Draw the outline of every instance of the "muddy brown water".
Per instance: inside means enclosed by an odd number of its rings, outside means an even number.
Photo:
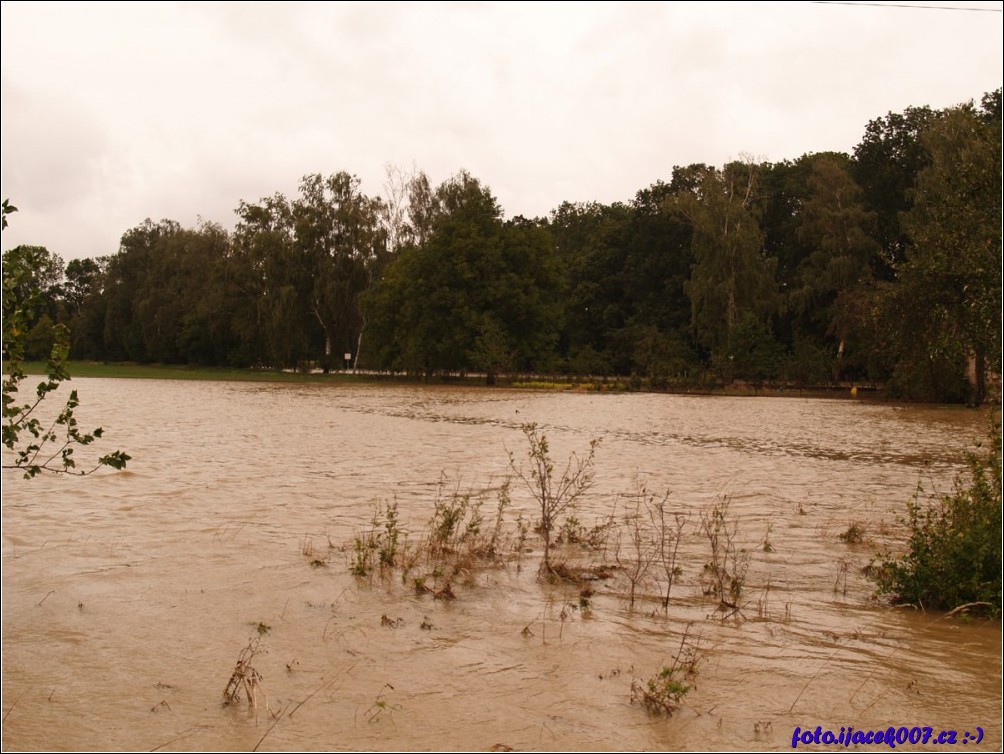
[[[415,387],[282,385],[79,379],[81,424],[105,426],[101,449],[123,448],[134,457],[127,472],[26,481],[4,470],[2,518],[3,749],[268,750],[478,750],[500,745],[526,750],[790,749],[794,729],[921,727],[985,734],[977,749],[1001,748],[1001,624],[966,623],[879,604],[861,570],[877,550],[903,540],[896,518],[919,483],[948,490],[963,452],[985,428],[982,414],[953,408],[908,407],[835,400],[582,394]],[[597,437],[596,483],[577,514],[586,526],[618,509],[638,478],[652,490],[670,490],[673,509],[691,516],[678,558],[683,570],[664,613],[650,584],[632,610],[623,576],[597,584],[589,614],[577,609],[578,588],[538,582],[532,563],[484,572],[449,603],[416,594],[398,579],[358,580],[347,571],[351,553],[339,551],[370,518],[373,502],[397,500],[405,524],[416,530],[428,520],[441,475],[471,487],[503,477],[510,452],[526,453],[520,423],[537,421],[559,462]],[[742,544],[752,552],[743,605],[744,621],[719,619],[699,583],[709,544],[697,531],[697,518],[722,495],[730,495]],[[686,627],[706,658],[681,709],[670,719],[650,715],[630,700],[631,680],[645,680],[672,659]],[[257,711],[220,704],[240,650],[257,635],[263,651],[254,662],[262,677]],[[854,523],[864,530],[864,543],[848,545],[839,538]],[[513,507],[532,516],[532,500],[517,485]],[[313,568],[303,550],[323,553],[327,566]]]

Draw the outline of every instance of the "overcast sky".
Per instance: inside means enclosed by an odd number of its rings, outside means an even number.
[[[3,235],[4,250],[21,243],[42,244],[67,259],[116,253],[122,233],[149,217],[194,226],[200,217],[232,227],[236,205],[278,192],[293,197],[303,174],[347,171],[360,177],[365,194],[383,195],[386,164],[425,170],[435,185],[464,168],[490,187],[508,216],[544,216],[564,201],[626,201],[657,180],[669,180],[673,166],[701,162],[717,165],[744,155],[774,162],[824,150],[852,151],[869,120],[912,106],[948,107],[978,97],[1002,84],[1002,2],[935,3],[955,10],[821,3],[304,3],[2,3],[2,195],[20,208]]]

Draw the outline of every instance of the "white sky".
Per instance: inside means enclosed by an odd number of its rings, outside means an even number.
[[[670,177],[673,166],[701,162],[717,165],[746,154],[762,160],[794,159],[808,152],[853,150],[869,120],[913,106],[947,107],[975,98],[1002,85],[1002,2],[938,2],[941,7],[995,9],[987,12],[811,3],[290,3],[2,3],[2,195],[20,208],[2,237],[4,250],[21,243],[42,244],[67,259],[116,253],[121,235],[148,217],[194,226],[200,217],[233,227],[235,206],[279,191],[293,198],[303,174],[345,171],[360,176],[364,193],[382,195],[387,163],[425,170],[435,185],[464,168],[490,187],[508,216],[544,216],[564,201],[629,201],[638,190]]]

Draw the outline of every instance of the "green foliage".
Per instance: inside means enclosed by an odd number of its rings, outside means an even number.
[[[846,530],[839,534],[839,539],[846,544],[859,544],[864,541],[865,531],[863,526],[857,522],[852,522]]]
[[[758,383],[778,373],[783,357],[783,348],[773,337],[769,326],[755,317],[751,312],[744,312],[729,334],[724,350],[715,360],[719,373],[729,380],[736,378],[750,380]]]
[[[691,642],[689,634],[689,624],[682,637],[678,651],[671,664],[663,666],[643,684],[637,679],[633,679],[631,687],[631,701],[641,703],[651,714],[671,716],[680,706],[684,697],[692,690],[691,680],[697,675],[698,667],[704,658],[699,646],[699,642]]]
[[[675,333],[664,333],[651,325],[636,328],[633,333],[635,341],[634,365],[647,378],[652,389],[664,389],[674,382],[685,379],[692,373],[698,373],[700,369],[696,355],[683,337]]]
[[[705,169],[700,179],[699,188],[689,194],[681,194],[670,202],[669,208],[681,212],[693,225],[694,266],[686,288],[692,303],[691,325],[697,341],[714,355],[727,358],[730,337],[746,316],[763,321],[776,311],[779,298],[775,276],[777,260],[764,255],[764,234],[760,225],[755,197],[758,190],[758,167],[750,163],[731,163],[721,170]]]
[[[458,576],[473,583],[477,568],[501,564],[511,545],[510,536],[504,527],[504,517],[511,504],[509,479],[505,479],[500,486],[461,491],[460,486],[448,487],[448,480],[443,476],[438,486],[432,517],[414,545],[408,542],[406,533],[401,527],[396,503],[375,504],[369,527],[356,533],[351,548],[349,570],[355,576],[368,576],[377,571],[384,577],[398,569],[404,582],[419,568],[419,573],[410,578],[418,594],[432,593],[436,598],[451,599],[455,597],[451,584]],[[494,515],[487,519],[482,508],[493,494],[496,502]]]
[[[975,355],[978,379],[985,375],[985,359],[999,371],[1001,347],[1001,124],[986,121],[971,105],[948,110],[922,136],[933,162],[917,176],[914,208],[901,220],[913,244],[910,258],[899,269],[896,303],[911,302],[914,315],[906,322],[891,320],[896,329],[905,329],[896,343],[900,352],[921,361],[953,367],[959,375],[969,354]],[[974,402],[983,402],[985,388],[980,381],[976,386]],[[936,393],[941,386],[937,382],[932,386]]]
[[[555,544],[562,544],[577,545],[584,550],[599,551],[605,551],[612,531],[616,529],[616,521],[612,514],[608,517],[597,520],[592,527],[585,527],[574,513],[567,516],[561,525]]]
[[[486,317],[476,338],[474,351],[471,355],[474,366],[486,373],[486,384],[495,385],[500,375],[505,375],[513,371],[516,357],[515,351],[510,347],[504,328],[491,317]]]
[[[856,307],[860,294],[872,281],[871,261],[881,254],[881,248],[875,239],[876,215],[864,209],[860,188],[851,177],[843,160],[830,156],[818,156],[811,160],[812,170],[806,180],[807,195],[802,208],[797,238],[805,247],[806,255],[799,263],[786,298],[797,332],[827,351],[832,364],[825,378],[837,379],[846,361],[853,356],[857,342],[853,336],[860,325]],[[796,356],[808,356],[803,342],[801,354],[796,348]]]
[[[500,209],[490,190],[464,171],[439,186],[432,197],[425,243],[405,246],[366,298],[365,309],[373,324],[374,337],[379,343],[370,364],[430,376],[434,373],[483,369],[490,383],[512,369],[539,368],[549,359],[561,330],[561,305],[555,294],[562,283],[548,230],[521,218],[503,223]]]
[[[48,314],[44,312],[28,332],[25,342],[25,356],[27,361],[38,361],[43,360],[49,355],[52,345],[57,340],[57,334],[55,330],[55,324]]]
[[[833,377],[834,358],[811,338],[798,335],[793,338],[792,351],[786,363],[784,370],[785,377],[801,386],[824,384]]]
[[[1001,532],[1002,510],[1001,439],[1000,424],[995,424],[982,447],[968,455],[969,477],[957,477],[954,492],[923,501],[920,489],[908,504],[906,520],[910,533],[906,553],[896,559],[887,554],[873,573],[880,591],[897,603],[912,604],[925,608],[946,610],[970,603],[986,603],[987,611],[999,616],[1002,604],[1002,547]]]
[[[496,490],[489,487],[462,492],[458,484],[447,493],[446,479],[442,478],[438,489],[433,516],[429,523],[427,534],[423,542],[423,547],[432,560],[442,563],[452,560],[459,562],[481,561],[492,562],[501,556],[505,539],[503,520],[506,512],[511,505],[510,492],[510,481],[507,477]],[[494,518],[486,522],[482,508],[494,491],[496,503]]]
[[[608,375],[623,370],[618,347],[620,338],[614,339],[611,334],[620,332],[628,322],[630,303],[626,297],[624,275],[626,264],[627,240],[631,211],[623,204],[603,205],[594,202],[577,204],[566,202],[551,213],[549,227],[565,276],[565,316],[564,349],[571,371],[585,375]]]
[[[7,215],[18,211],[18,208],[10,204],[9,199],[4,199],[2,203],[2,229],[6,229],[8,225]]]
[[[852,171],[856,182],[861,186],[866,206],[877,213],[877,240],[883,249],[883,255],[872,259],[876,274],[883,279],[892,279],[894,267],[905,258],[909,242],[900,223],[901,215],[910,210],[914,203],[912,191],[919,173],[931,163],[930,155],[922,144],[921,135],[941,114],[928,107],[907,107],[902,113],[891,113],[868,122],[861,142],[855,147]]]
[[[3,271],[3,342],[7,364],[2,386],[3,445],[15,453],[13,463],[3,463],[4,468],[21,469],[27,479],[44,472],[88,474],[103,466],[122,470],[131,457],[119,450],[99,458],[91,468],[78,469],[75,451],[101,437],[104,430],[97,428],[89,432],[81,432],[74,413],[79,404],[77,392],[72,390],[64,405],[54,418],[45,416],[46,400],[70,377],[67,366],[69,352],[70,332],[64,325],[48,322],[45,327],[51,339],[46,365],[46,379],[37,385],[33,395],[23,402],[19,394],[27,377],[24,367],[27,346],[34,332],[35,341],[45,334],[38,329],[39,311],[44,304],[45,282],[52,258],[46,253],[5,253]],[[14,210],[6,200],[3,207],[5,228],[7,214]]]
[[[382,569],[398,566],[398,560],[407,548],[406,535],[400,526],[397,502],[393,502],[374,504],[369,528],[356,534],[353,541],[353,553],[349,569],[352,574],[358,576],[368,576],[378,567]]]
[[[672,710],[678,707],[683,698],[690,690],[690,686],[678,678],[671,668],[664,666],[646,682],[646,686],[643,696],[645,703],[652,709]]]

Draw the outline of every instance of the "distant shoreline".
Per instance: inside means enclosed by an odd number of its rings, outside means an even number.
[[[478,374],[456,375],[437,375],[427,381],[419,377],[396,373],[338,370],[326,374],[319,371],[304,372],[263,369],[127,363],[109,363],[81,361],[68,363],[71,377],[93,378],[164,379],[218,381],[343,384],[388,383],[485,387],[485,377]],[[889,401],[882,385],[838,383],[802,387],[773,382],[758,385],[738,380],[728,384],[679,383],[653,388],[647,381],[622,377],[581,377],[532,375],[499,382],[497,387],[530,390],[617,393],[639,392],[681,395],[700,395],[835,398]],[[26,362],[22,365],[28,374],[45,374],[44,362]]]

